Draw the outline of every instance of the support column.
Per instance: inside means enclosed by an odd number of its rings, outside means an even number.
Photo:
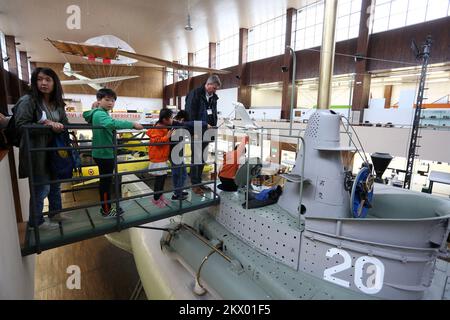
[[[291,96],[293,88],[292,69],[292,58],[289,50],[285,47],[284,61],[283,65],[288,67],[288,71],[283,73],[282,103],[281,104],[281,119],[290,120],[291,112]],[[285,46],[291,46],[293,17],[297,14],[297,9],[293,8],[289,8],[287,11],[286,20]],[[294,105],[294,109],[297,104],[297,94],[295,94]],[[298,89],[294,83],[294,90]]]
[[[20,65],[22,76],[22,80],[28,83],[29,83],[29,77],[28,60],[28,56],[26,51],[20,51]]]
[[[209,43],[209,68],[216,68],[216,47],[217,49],[216,43],[211,43],[213,42]]]
[[[176,70],[174,68],[173,71],[173,84],[172,89],[173,89],[172,93],[173,105],[178,107],[177,108],[178,110],[180,107],[177,102],[177,90],[178,74]],[[175,63],[180,63],[177,61],[172,61]]]
[[[8,63],[9,71],[10,75],[8,83],[9,89],[9,99],[8,103],[13,104],[17,102],[20,97],[21,89],[21,85],[20,80],[18,74],[18,63],[17,58],[15,37],[7,35],[5,38],[7,54],[9,58]]]
[[[371,77],[367,70],[367,59],[356,58],[355,71],[355,79],[352,109],[352,115],[353,123],[363,123],[364,119],[364,109],[368,107],[370,93]],[[373,8],[372,6],[373,0],[362,0],[361,14],[356,56],[367,57],[370,38],[370,32],[369,27],[371,24],[369,19],[373,19]]]
[[[163,96],[163,108],[166,108],[169,104],[170,106],[170,94],[168,94],[165,88],[167,85],[167,67],[163,67],[162,70],[163,74],[162,78]]]
[[[189,72],[188,75],[188,86],[186,96],[190,91],[194,89],[194,83],[193,78],[194,74],[193,72]],[[190,52],[189,54],[188,52],[188,64],[189,66],[193,66],[194,64],[194,53]]]
[[[237,76],[239,80],[238,95],[237,99],[245,106],[245,108],[249,109],[251,105],[251,87],[247,85],[246,69],[248,54],[248,29],[244,28],[240,28],[239,33],[239,47],[238,70],[238,74]]]
[[[8,62],[9,72],[17,76],[18,76],[18,63],[17,59],[16,50],[15,38],[14,36],[6,35],[5,38],[7,53],[7,55],[9,58]]]
[[[391,108],[392,102],[392,97],[393,85],[386,85],[384,89],[385,107],[383,108],[387,109]]]
[[[2,50],[1,41],[0,44],[0,113],[3,113],[5,116],[7,113],[7,101],[8,103],[7,94],[8,94],[6,88],[6,72],[3,67],[3,61]]]

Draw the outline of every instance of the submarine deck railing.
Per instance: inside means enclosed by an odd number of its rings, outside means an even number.
[[[26,152],[29,160],[27,165],[29,174],[30,206],[29,218],[32,225],[28,225],[26,230],[25,241],[21,250],[23,256],[37,253],[64,245],[133,227],[215,205],[221,202],[216,190],[217,171],[217,152],[215,152],[215,160],[211,162],[184,164],[157,168],[120,172],[117,165],[135,162],[147,162],[150,160],[128,161],[118,161],[118,150],[135,147],[185,144],[200,144],[204,141],[196,139],[186,142],[186,136],[180,141],[175,141],[159,143],[148,143],[136,145],[132,144],[118,144],[117,130],[113,130],[113,145],[93,146],[41,147],[31,147],[30,131],[40,130],[45,131],[51,130],[48,126],[40,125],[23,125]],[[36,224],[36,198],[35,187],[43,185],[70,183],[78,181],[85,181],[112,176],[114,180],[114,197],[107,201],[98,201],[68,208],[47,211],[42,214],[53,215],[65,212],[74,212],[80,214],[79,210],[84,209],[87,219],[84,226],[78,221],[74,222],[68,221],[58,222],[60,230],[40,231]],[[64,150],[92,150],[94,149],[113,149],[114,161],[114,172],[110,174],[102,174],[85,177],[81,176],[68,179],[53,179],[43,182],[34,181],[33,165],[31,160],[33,152],[44,152]],[[190,168],[202,165],[214,165],[214,178],[205,182],[157,192],[150,192],[126,197],[122,197],[121,185],[149,180],[151,179],[140,179],[122,182],[121,178],[127,175],[133,175],[180,168]],[[152,215],[145,204],[141,204],[138,200],[145,197],[182,190],[214,184],[208,195],[200,196],[192,194],[188,205],[183,205],[183,200],[175,200],[179,203],[176,207],[168,206],[164,209],[152,207],[152,212],[154,208],[157,213]],[[112,219],[94,219],[88,209],[97,208],[100,216],[100,205],[114,203],[118,209],[121,203],[130,204],[136,210],[143,213],[142,217],[131,217],[127,222],[127,212]],[[66,125],[64,130],[91,130],[95,129],[108,130],[104,127],[85,125]],[[145,130],[172,129],[184,128],[179,126],[155,127],[151,125],[144,125]],[[64,233],[64,227],[69,227],[73,224],[77,224],[78,230],[75,226],[75,232]],[[211,128],[215,130],[214,141],[215,147],[217,151],[217,128]],[[47,238],[42,240],[42,233],[47,233]]]
[[[269,128],[259,127],[251,130],[255,130],[252,133],[258,136],[257,138],[261,147],[261,151],[260,156],[262,166],[263,164],[263,145],[264,135],[275,136],[281,138],[289,138],[297,140],[297,151],[302,153],[302,158],[300,168],[301,175],[299,193],[298,224],[300,227],[302,214],[301,216],[303,194],[304,180],[305,155],[306,153],[305,146],[305,142],[304,138],[299,133],[305,132],[305,129],[292,129],[292,131],[299,131],[298,135],[292,135],[280,134],[276,133],[276,130],[285,131],[289,130],[289,128]],[[247,164],[246,191],[246,210],[248,210],[250,186],[250,170],[251,148],[250,137],[249,137],[248,152],[248,156],[246,155],[245,163]],[[242,133],[249,136],[249,131],[247,128],[240,126],[233,126],[233,128],[228,128],[228,130],[231,130],[233,135],[233,144],[235,140],[235,133]],[[267,132],[270,130],[275,130],[275,132]]]

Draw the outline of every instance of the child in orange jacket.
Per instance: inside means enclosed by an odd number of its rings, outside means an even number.
[[[159,208],[163,208],[169,204],[169,202],[162,193],[157,193],[164,190],[164,186],[167,175],[167,168],[168,166],[167,161],[169,160],[170,152],[170,144],[161,144],[163,145],[149,146],[149,161],[150,159],[149,169],[162,169],[149,173],[155,176],[154,191],[155,193],[152,200],[152,203]],[[149,129],[146,134],[150,139],[150,143],[170,143],[171,137],[173,130],[166,128],[162,128],[160,129]],[[163,108],[160,112],[158,121],[155,125],[155,128],[160,127],[172,126],[172,117],[173,113],[172,110]]]
[[[235,147],[234,151],[228,152],[224,154],[223,166],[219,172],[219,176],[221,183],[218,187],[220,189],[227,192],[233,192],[238,190],[238,186],[234,182],[235,177],[240,165],[240,161],[239,160],[246,151],[245,145],[249,142],[248,136],[245,136],[239,145]]]

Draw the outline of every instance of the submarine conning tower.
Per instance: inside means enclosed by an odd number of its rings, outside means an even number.
[[[303,153],[299,152],[293,169],[291,175],[301,176],[304,180],[303,181],[302,214],[308,217],[344,218],[350,217],[350,202],[349,195],[344,188],[345,172],[341,156],[341,151],[355,150],[353,148],[340,146],[340,128],[341,120],[340,116],[333,111],[329,110],[318,110],[310,117],[304,137],[305,143],[305,160],[304,173],[302,173],[301,166],[303,159]],[[299,214],[300,194],[300,182],[287,179],[284,188],[284,192],[279,201],[279,205],[293,216],[297,218]]]

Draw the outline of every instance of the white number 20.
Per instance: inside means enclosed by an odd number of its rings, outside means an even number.
[[[364,256],[357,259],[355,263],[354,282],[358,289],[367,294],[375,294],[381,291],[383,285],[385,268],[382,262],[378,259],[373,257]],[[349,282],[338,278],[334,276],[335,274],[351,268],[352,260],[350,254],[343,250],[335,248],[332,248],[327,251],[326,256],[330,258],[334,257],[336,255],[341,255],[344,260],[341,264],[325,269],[323,276],[324,280],[331,282],[344,287],[351,287]],[[364,267],[366,264],[370,264],[365,271],[370,275],[367,279],[366,285],[362,282]]]

